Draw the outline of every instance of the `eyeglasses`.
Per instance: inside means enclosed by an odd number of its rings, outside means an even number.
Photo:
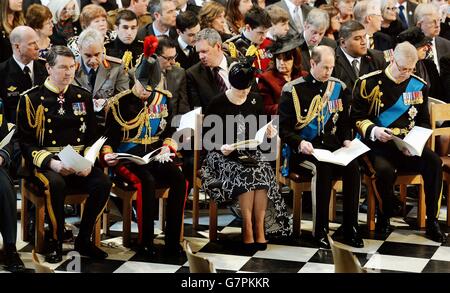
[[[396,11],[400,10],[396,7],[386,7],[385,10]]]
[[[174,55],[176,56],[168,56],[159,55],[157,56],[161,57],[167,61],[172,61],[176,59],[178,55],[178,54],[178,53]]]
[[[416,71],[415,67],[413,68],[408,68],[400,66],[394,59],[394,62],[396,65],[399,71],[399,72],[404,73],[415,73]]]

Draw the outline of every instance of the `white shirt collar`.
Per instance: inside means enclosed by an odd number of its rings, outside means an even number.
[[[195,0],[195,4],[198,6],[202,7],[204,2],[207,2],[203,0]]]
[[[24,67],[26,66],[30,69],[30,73],[32,77],[33,75],[33,66],[34,62],[33,60],[27,64],[26,65],[22,63],[16,58],[17,57],[13,55],[13,58],[15,61],[19,66],[22,71],[23,71]]]
[[[170,30],[169,28],[165,33],[160,32],[155,26],[155,22],[153,22],[152,25],[155,37],[156,36],[160,36],[165,35],[169,37],[171,36],[169,34]]]
[[[224,55],[222,55],[222,59],[218,67],[220,67],[221,70],[226,70],[224,71],[228,72],[228,65],[227,60]]]
[[[188,46],[188,44],[184,42],[184,40],[180,37],[182,36],[178,36],[178,41],[180,48],[184,51],[185,51],[187,46]]]
[[[356,57],[358,58],[353,57],[346,52],[342,47],[341,49],[342,51],[346,57],[350,64],[351,66],[354,59],[355,61],[355,59],[358,60],[359,64],[360,67],[361,63],[361,57]]]
[[[297,6],[293,4],[290,0],[284,0],[284,1],[286,4],[289,10],[291,15],[293,15],[294,10]],[[301,8],[300,6],[299,8]]]
[[[184,6],[180,8],[181,13],[182,12],[185,12],[187,8],[187,1]]]
[[[405,10],[406,11],[407,10],[407,1],[403,2],[402,4],[399,4],[397,1],[396,6],[397,8],[401,6],[403,6]],[[405,11],[405,13],[406,15],[406,12]]]

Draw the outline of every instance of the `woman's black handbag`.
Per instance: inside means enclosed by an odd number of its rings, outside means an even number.
[[[237,157],[238,162],[244,166],[245,167],[257,167],[258,165],[258,161],[255,159],[251,157],[244,155],[242,155]]]

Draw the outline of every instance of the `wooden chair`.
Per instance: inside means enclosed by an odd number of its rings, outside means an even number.
[[[419,189],[418,199],[417,220],[417,224],[419,229],[425,228],[425,218],[426,210],[425,201],[424,182],[422,176],[419,174],[408,174],[404,173],[398,175],[394,185],[400,186],[400,199],[403,204],[403,212],[406,217],[406,207],[407,185],[418,185]],[[375,220],[376,202],[376,198],[374,190],[374,178],[366,174],[365,174],[363,179],[366,185],[367,189],[368,198],[367,199],[368,204],[367,213],[367,224],[369,231],[375,230]]]
[[[189,242],[185,240],[183,243],[183,246],[186,253],[189,265],[190,274],[191,273],[216,273],[215,267],[214,266],[212,262],[207,259],[197,255],[193,253],[191,248]]]
[[[345,248],[334,242],[330,235],[328,235],[328,239],[331,247],[333,258],[335,269],[335,273],[365,273],[368,271],[362,268],[360,263],[356,256],[349,250]]]
[[[53,270],[46,266],[40,263],[40,261],[34,249],[32,251],[32,259],[35,269],[35,273],[54,273],[54,270]]]
[[[22,198],[21,205],[21,217],[22,237],[23,241],[29,241],[28,237],[29,233],[28,226],[29,219],[28,210],[28,201],[32,202],[36,207],[35,212],[35,249],[37,253],[42,253],[44,250],[44,234],[45,206],[44,191],[40,189],[34,184],[25,179],[21,179],[21,194]],[[66,196],[65,203],[68,204],[81,204],[81,213],[83,210],[84,204],[89,195],[87,194],[70,194]],[[100,246],[100,221],[96,222],[94,236],[94,242],[96,246]]]
[[[128,185],[123,183],[119,184],[115,181],[111,190],[111,194],[121,199],[123,204],[121,213],[123,222],[122,234],[123,244],[124,247],[130,247],[131,245],[132,203],[136,200],[137,196],[137,191],[132,187]],[[169,188],[162,188],[156,190],[155,195],[159,200],[159,217],[160,229],[164,231],[165,225],[165,201],[168,197],[169,192]],[[109,232],[109,212],[103,213],[103,229],[108,236]],[[180,236],[182,241],[183,234],[183,228]],[[110,204],[108,203],[110,209]]]
[[[446,136],[450,136],[450,127],[443,127],[437,128],[437,121],[446,121],[450,120],[450,104],[442,104],[432,103],[430,109],[430,120],[433,131],[431,138],[431,148],[434,152],[436,144],[436,137],[445,135]],[[450,158],[447,156],[441,158],[443,162],[443,179],[447,184],[447,226],[450,226]]]
[[[278,137],[277,146],[278,144],[277,150],[278,148],[276,163],[276,177],[279,183],[279,184],[287,186],[293,191],[293,237],[299,237],[301,233],[302,204],[302,193],[307,191],[311,191],[311,177],[306,177],[291,171],[287,177],[282,176],[280,171],[281,165],[281,142]],[[336,191],[342,189],[342,180],[334,180],[332,190],[330,201],[329,216],[329,221],[335,221],[336,217]]]

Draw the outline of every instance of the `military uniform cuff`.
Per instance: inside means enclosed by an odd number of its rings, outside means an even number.
[[[163,143],[163,145],[168,146],[174,154],[175,152],[176,154],[178,147],[178,146],[175,140],[171,138],[166,138]]]
[[[50,152],[46,150],[41,150],[39,151],[33,151],[32,155],[33,159],[33,164],[39,168],[42,168],[48,165],[48,164],[53,157],[54,155]]]

